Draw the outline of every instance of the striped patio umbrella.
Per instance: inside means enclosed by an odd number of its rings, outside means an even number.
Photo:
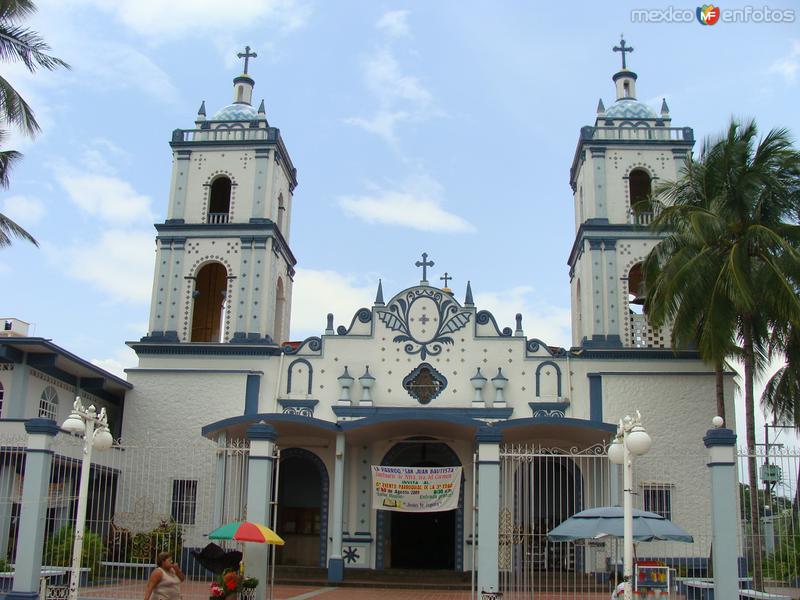
[[[237,521],[222,526],[213,531],[208,535],[209,539],[226,540],[261,543],[280,545],[284,545],[284,540],[269,528],[262,524],[246,521]]]

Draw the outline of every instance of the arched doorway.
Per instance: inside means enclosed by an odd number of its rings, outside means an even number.
[[[377,511],[377,545],[376,568],[434,569],[463,570],[463,552],[464,478],[462,474],[458,509],[449,511],[426,513],[409,513],[390,511]],[[462,466],[458,456],[447,444],[430,439],[409,439],[396,444],[385,456],[381,464],[387,466],[432,467]]]
[[[197,274],[194,295],[191,342],[221,342],[224,310],[227,290],[227,271],[223,265],[216,262],[205,264]]]
[[[315,454],[307,450],[299,448],[290,448],[281,451],[278,487],[278,507],[276,523],[276,531],[284,538],[286,545],[277,547],[276,556],[276,563],[280,565],[315,566],[323,567],[326,565],[329,482],[327,470],[321,459]]]

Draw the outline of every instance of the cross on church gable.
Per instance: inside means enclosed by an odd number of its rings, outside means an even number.
[[[248,75],[248,66],[249,58],[257,58],[257,53],[249,51],[252,49],[248,46],[245,47],[245,53],[237,53],[237,58],[244,58],[244,69],[243,74]]]
[[[622,58],[622,69],[626,69],[626,53],[630,53],[633,52],[634,48],[629,46],[626,47],[624,38],[624,34],[621,34],[620,46],[614,46],[613,49],[614,52],[621,52]]]
[[[444,275],[439,279],[444,281],[444,288],[448,288],[448,284],[449,280],[454,279],[446,272],[445,271]]]
[[[427,260],[429,254],[422,252],[422,261],[416,261],[415,264],[416,267],[422,267],[423,271],[422,281],[427,282],[427,267],[432,267],[436,263]]]

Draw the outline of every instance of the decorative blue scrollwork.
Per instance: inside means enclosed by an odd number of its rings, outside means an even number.
[[[512,336],[513,332],[511,328],[507,327],[501,331],[492,313],[487,310],[481,310],[476,315],[476,323],[479,325],[486,325],[490,323],[493,325],[497,336],[506,337]]]
[[[419,354],[422,359],[440,354],[444,344],[454,344],[454,339],[448,335],[461,330],[470,321],[471,311],[462,307],[448,295],[444,294],[439,289],[422,287],[409,290],[404,296],[393,301],[386,309],[377,310],[379,319],[392,331],[400,332],[392,339],[396,343],[408,342],[404,345],[404,352],[412,355]]]
[[[372,311],[367,308],[360,308],[356,313],[351,321],[349,328],[345,328],[344,326],[339,326],[337,329],[337,334],[342,336],[347,335],[351,332],[355,324],[356,320],[362,323],[368,323],[372,321]]]
[[[553,357],[560,358],[566,357],[568,353],[565,349],[560,347],[556,348],[552,348],[547,345],[540,339],[532,338],[527,341],[526,346],[527,353],[536,353],[542,348]]]
[[[307,338],[295,348],[290,344],[285,344],[282,348],[284,354],[289,355],[297,354],[301,349],[306,348],[313,352],[318,352],[321,350],[322,342],[320,337],[313,336]]]

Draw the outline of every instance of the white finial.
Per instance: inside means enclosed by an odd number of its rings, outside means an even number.
[[[712,423],[715,428],[721,428],[724,424],[724,419],[720,416],[716,416],[712,418]]]

